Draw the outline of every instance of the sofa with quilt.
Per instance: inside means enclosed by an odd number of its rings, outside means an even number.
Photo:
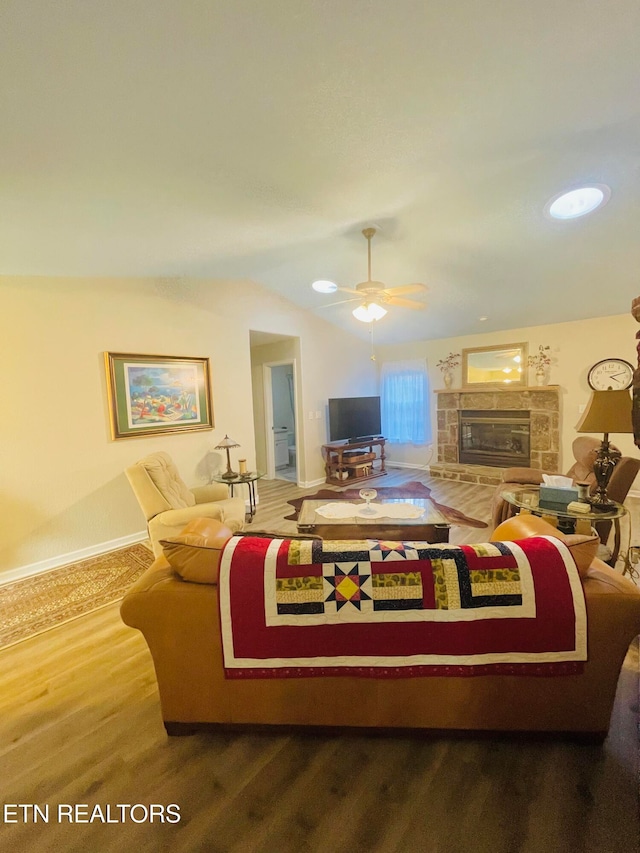
[[[640,589],[595,557],[598,537],[565,536],[534,515],[521,515],[505,521],[493,532],[492,541],[471,546],[366,540],[330,542],[317,538],[235,535],[218,520],[194,519],[180,535],[162,540],[164,552],[125,595],[121,608],[123,622],[142,631],[153,658],[165,728],[169,734],[183,734],[212,724],[360,729],[401,729],[554,733],[596,739],[606,737],[621,667],[632,640],[640,633]]]

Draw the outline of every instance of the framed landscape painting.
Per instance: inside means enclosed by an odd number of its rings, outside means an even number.
[[[112,438],[116,439],[196,430],[213,429],[209,358],[158,356],[105,352],[105,362]]]

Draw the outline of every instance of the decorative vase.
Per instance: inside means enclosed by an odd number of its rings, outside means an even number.
[[[446,388],[451,388],[453,381],[453,377],[452,373],[448,371],[444,373],[444,383]]]
[[[538,367],[535,373],[536,383],[539,387],[545,384],[545,371],[543,367]]]

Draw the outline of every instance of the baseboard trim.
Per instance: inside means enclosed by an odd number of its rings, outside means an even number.
[[[306,489],[309,488],[313,488],[321,485],[326,484],[326,478],[322,478],[309,481],[305,481],[298,484],[300,488]]]
[[[379,726],[352,726],[301,724],[204,722],[200,723],[173,721],[163,721],[168,737],[180,737],[191,736],[198,733],[231,734],[259,733],[266,734],[294,734],[302,736],[334,736],[336,732],[353,737],[392,737],[429,739],[436,738],[497,740],[502,741],[524,742],[564,740],[570,742],[584,744],[602,744],[606,738],[608,731],[534,730],[499,730],[485,729],[409,727]]]
[[[149,537],[146,530],[105,542],[43,560],[30,564],[24,565],[0,574],[0,586],[76,562],[85,559],[105,553],[143,541]]]
[[[397,462],[386,459],[386,467],[412,469],[424,471],[428,471],[430,467],[426,464],[423,465],[415,463]]]

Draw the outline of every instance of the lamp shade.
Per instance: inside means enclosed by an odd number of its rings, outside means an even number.
[[[214,449],[226,449],[234,447],[240,447],[240,445],[232,439],[229,438],[226,434],[223,439],[216,445]]]
[[[605,390],[603,391],[593,391],[591,397],[581,418],[576,427],[576,432],[587,433],[633,433],[632,414],[632,400],[629,390]]]

